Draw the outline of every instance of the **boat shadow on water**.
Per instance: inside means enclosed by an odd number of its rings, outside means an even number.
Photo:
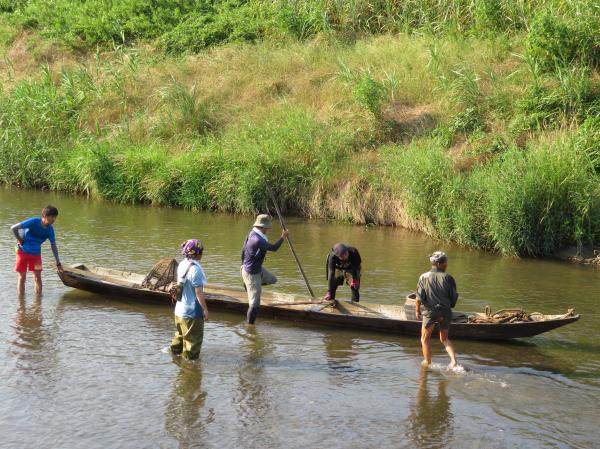
[[[577,362],[568,356],[560,357],[546,348],[545,339],[541,345],[534,339],[528,341],[515,339],[504,341],[480,341],[458,340],[454,342],[460,361],[475,370],[501,373],[506,368],[512,372],[516,369],[525,373],[542,373],[546,375],[581,376],[577,372]],[[421,357],[420,341],[412,337],[397,335],[390,335],[364,330],[357,330],[326,328],[314,323],[304,322],[303,327],[308,331],[321,333],[328,368],[341,373],[345,372],[349,374],[355,371],[365,369],[356,363],[357,351],[356,342],[365,341],[372,341],[379,345],[388,345],[397,347],[400,352],[418,361]],[[77,290],[71,290],[63,294],[59,307],[70,307],[117,310],[127,313],[143,314],[149,324],[162,332],[167,321],[171,319],[171,310],[162,304],[132,302],[126,298],[98,294]],[[211,312],[211,322],[216,322],[226,327],[237,328],[243,320],[239,315],[226,312]],[[435,358],[446,357],[437,339],[432,339],[432,349]],[[263,322],[280,326],[289,326],[290,322],[264,317]],[[553,345],[570,347],[569,342],[557,341]],[[591,346],[587,350],[591,352],[600,350]],[[582,350],[578,344],[577,349]]]

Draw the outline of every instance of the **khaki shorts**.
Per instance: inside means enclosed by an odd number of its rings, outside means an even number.
[[[451,323],[452,317],[452,313],[451,309],[441,308],[440,309],[428,310],[422,310],[422,328],[428,328],[437,323],[440,330],[441,329],[449,329]]]

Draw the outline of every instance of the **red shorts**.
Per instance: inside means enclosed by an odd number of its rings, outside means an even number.
[[[19,273],[24,273],[28,270],[29,271],[42,271],[42,260],[41,255],[34,255],[23,252],[21,249],[17,249],[16,256],[15,271]]]

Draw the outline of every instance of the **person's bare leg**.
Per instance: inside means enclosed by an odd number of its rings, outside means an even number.
[[[422,366],[429,366],[431,363],[430,340],[435,325],[431,325],[427,328],[422,327],[421,336],[421,341],[423,357]]]
[[[42,292],[42,282],[41,271],[33,271],[34,277],[35,292],[36,296],[41,296]]]
[[[26,272],[20,273],[19,271],[18,275],[17,290],[18,298],[23,298],[25,294],[25,292]]]
[[[458,365],[455,352],[452,344],[448,336],[448,329],[440,329],[440,334],[439,332],[441,342],[444,346],[451,360],[450,364],[450,368],[456,368]]]

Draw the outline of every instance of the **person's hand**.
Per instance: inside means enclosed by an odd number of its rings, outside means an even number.
[[[285,229],[283,231],[282,229],[281,237],[282,239],[286,239],[287,238],[289,234],[289,230]]]
[[[359,280],[355,279],[353,279],[350,284],[350,288],[355,290],[359,288],[360,282]]]
[[[207,321],[209,316],[208,310],[205,308],[204,307],[203,312],[204,320]]]
[[[59,273],[63,273],[64,271],[64,269],[61,263],[57,263],[56,266],[57,270]]]
[[[20,239],[16,239],[18,245],[21,246],[24,244],[24,240]]]
[[[323,298],[324,301],[330,301],[332,299],[332,295],[331,292],[327,292]]]
[[[415,312],[416,318],[417,320],[421,320],[422,316],[421,311],[418,309],[416,309]]]

